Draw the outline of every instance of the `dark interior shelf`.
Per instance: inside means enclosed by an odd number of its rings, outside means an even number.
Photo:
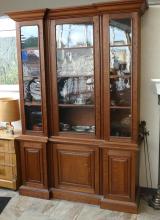
[[[61,76],[57,76],[57,78],[77,78],[84,77],[89,78],[90,77],[94,77],[94,75],[93,74],[87,75],[83,75],[85,74],[81,75],[69,75]]]
[[[111,45],[110,43],[110,47],[128,47],[126,46],[131,47],[133,45],[130,44],[126,44],[120,45],[122,44],[118,45]]]
[[[111,109],[131,109],[131,106],[110,106]]]
[[[33,101],[31,102],[27,101],[26,103],[25,101],[25,106],[41,106],[43,104],[40,102]]]
[[[92,49],[94,47],[92,46],[83,46],[79,47],[69,47],[61,48],[57,48],[57,50],[66,50],[79,49]]]
[[[86,104],[87,105],[83,104],[59,104],[59,107],[64,108],[94,108],[95,106],[94,105],[90,105]]]
[[[116,75],[110,75],[110,79],[122,78],[126,79],[131,78],[131,74],[127,74],[129,75],[120,76]]]

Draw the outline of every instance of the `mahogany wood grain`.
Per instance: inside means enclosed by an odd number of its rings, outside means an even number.
[[[68,18],[80,17],[85,16],[83,17],[90,16],[94,16],[95,14],[100,15],[100,14],[125,13],[131,13],[136,11],[137,12],[141,14],[143,14],[148,7],[148,4],[146,0],[120,0],[122,1],[117,1],[105,3],[100,3],[83,6],[72,7],[55,9],[49,10],[48,14],[47,15],[50,19],[54,19],[65,18],[70,17]]]
[[[106,194],[106,198],[111,199],[127,201],[135,201],[136,193],[135,185],[136,183],[136,173],[135,166],[136,152],[127,150],[112,149],[106,150],[108,149],[104,149],[103,152],[103,190],[105,196]]]
[[[13,12],[9,12],[7,13],[9,17],[10,17],[17,22],[28,21],[39,20],[43,19],[45,15],[47,10],[45,9],[38,9],[40,10],[25,11]]]
[[[26,196],[39,198],[44,199],[48,199],[50,198],[50,194],[49,190],[45,189],[43,189],[35,187],[34,188],[32,187],[22,185],[19,189],[20,196],[21,195]]]
[[[93,194],[77,192],[67,190],[63,189],[61,189],[51,188],[51,198],[59,199],[63,199],[71,201],[87,203],[95,205],[100,205],[100,202],[102,198],[102,196]]]
[[[102,199],[100,203],[100,207],[104,209],[111,209],[109,210],[124,212],[136,214],[138,213],[139,202],[138,201],[136,202],[120,201],[117,200],[104,198],[105,199]]]
[[[29,190],[31,187],[31,191],[29,195],[31,195],[34,187],[35,190],[45,189],[44,191],[48,190],[48,184],[47,169],[46,150],[46,144],[37,142],[39,143],[37,143],[28,141],[21,141],[20,144],[21,157],[21,161],[24,161],[21,163],[22,167],[22,179],[23,185],[21,188],[20,193],[24,194],[23,193],[23,189],[27,189],[25,188],[26,186],[28,190],[27,190],[29,194]]]
[[[139,89],[140,67],[140,17],[148,7],[146,0],[123,0],[106,3],[98,3],[89,5],[55,9],[49,9],[15,12],[7,13],[11,18],[17,21],[17,38],[18,58],[22,127],[23,134],[17,138],[18,145],[20,153],[20,168],[19,170],[22,181],[22,185],[20,188],[20,194],[25,195],[48,199],[53,198],[64,199],[100,205],[100,207],[118,211],[137,213],[138,207],[137,197],[138,191],[138,168],[139,152],[138,141],[139,109]],[[56,62],[56,37],[55,28],[57,24],[66,24],[68,23],[75,24],[90,23],[94,25],[94,66],[95,88],[95,108],[73,108],[67,118],[63,112],[65,106],[58,106]],[[131,132],[131,138],[115,137],[110,137],[110,74],[109,67],[110,63],[109,56],[109,20],[112,18],[127,18],[132,19],[132,49],[133,53],[132,58],[132,88],[131,109],[132,113]],[[25,125],[24,98],[22,65],[20,35],[20,27],[24,25],[39,25],[39,39],[41,70],[42,92],[43,132],[37,132],[27,131]],[[63,109],[61,113],[62,118],[68,123],[72,123],[74,117],[79,122],[92,124],[96,120],[96,134],[75,134],[75,132],[61,132],[59,126],[59,108]],[[79,115],[79,109],[83,111],[83,119]],[[91,112],[94,109],[96,113]]]
[[[98,182],[99,176],[99,149],[94,147],[94,148],[83,145],[65,144],[56,144],[52,146],[53,148],[54,169],[55,177],[55,187],[60,189],[60,188],[68,190],[75,191],[98,194],[99,192],[99,180]]]

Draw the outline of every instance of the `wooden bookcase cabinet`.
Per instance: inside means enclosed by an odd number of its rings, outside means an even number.
[[[100,207],[115,210],[136,213],[138,209],[137,199],[138,195],[138,162],[139,154],[138,142],[139,98],[140,56],[140,17],[147,8],[147,2],[143,0],[128,0],[77,7],[17,12],[8,13],[17,23],[17,40],[22,121],[23,135],[18,138],[20,144],[22,175],[22,184],[20,188],[20,194],[44,198],[57,198],[90,203],[100,205]]]

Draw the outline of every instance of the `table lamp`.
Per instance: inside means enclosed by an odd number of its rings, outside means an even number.
[[[0,98],[0,122],[6,122],[6,125],[7,133],[12,134],[14,134],[14,128],[12,124],[10,123],[12,122],[20,120],[19,105],[19,103],[17,99],[9,98]]]

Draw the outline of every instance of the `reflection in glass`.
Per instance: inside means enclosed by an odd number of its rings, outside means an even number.
[[[131,79],[129,78],[120,78],[112,79],[111,77],[110,82],[110,105],[113,106],[130,106],[131,104],[131,87],[130,83]]]
[[[25,105],[25,114],[26,124],[26,128],[27,130],[42,131],[42,114],[41,107],[39,106],[29,106]]]
[[[78,49],[74,49],[72,50],[70,49],[62,50],[58,50],[57,53],[57,72],[58,76],[80,76],[85,75],[83,76],[89,75],[93,75],[94,68],[93,57],[93,49],[91,48],[82,48]]]
[[[93,25],[89,24],[64,24],[60,25],[57,25],[56,28],[57,47],[58,48],[67,48],[78,47],[82,47],[93,46]]]
[[[113,45],[126,45],[131,44],[132,33],[131,32],[131,19],[129,18],[125,18],[127,19],[114,19],[110,20],[110,44]]]
[[[126,109],[111,109],[111,134],[109,135],[113,136],[126,137],[130,137],[131,135],[131,114],[130,110]]]
[[[110,66],[111,72],[114,71],[116,71],[116,74],[121,75],[125,75],[130,73],[131,71],[131,48],[127,46],[125,47],[111,47],[110,50]]]
[[[131,19],[127,18],[128,19],[111,19],[110,22],[110,134],[111,136],[130,137],[131,135],[131,97],[132,75],[132,50],[131,46],[132,42]]]
[[[93,25],[89,24],[66,24],[62,25],[57,25],[56,28],[57,54],[57,79],[58,89],[59,111],[59,120],[60,118],[59,127],[60,131],[66,132],[89,133],[95,133],[95,120],[94,97],[94,63],[93,40]]]
[[[21,54],[23,69],[23,73],[24,93],[25,107],[26,125],[26,129],[29,130],[42,130],[42,121],[41,100],[41,92],[40,71],[40,62],[39,41],[39,32],[37,24],[32,26],[22,26],[21,29]]]

